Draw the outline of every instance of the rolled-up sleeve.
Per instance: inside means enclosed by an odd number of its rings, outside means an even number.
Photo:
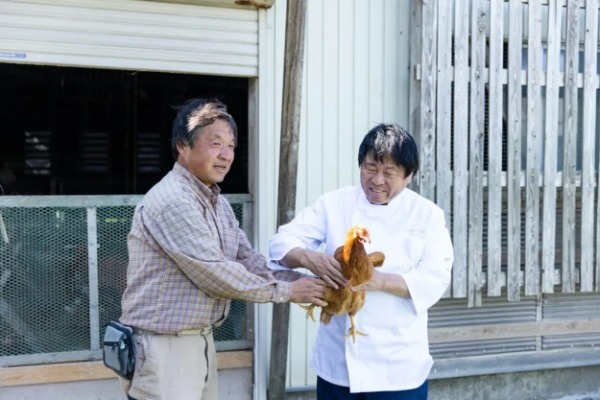
[[[218,236],[213,234],[208,228],[208,224],[199,208],[187,202],[180,202],[166,207],[157,215],[145,223],[149,232],[161,246],[162,250],[167,254],[193,283],[205,293],[213,297],[238,299],[256,302],[281,302],[289,300],[291,288],[288,282],[279,281],[265,268],[262,273],[258,274],[254,271],[250,271],[240,262],[227,259],[223,253]],[[261,255],[254,251],[252,263],[265,265],[267,260]]]

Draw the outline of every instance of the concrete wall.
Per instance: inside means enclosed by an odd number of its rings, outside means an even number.
[[[600,399],[600,367],[588,367],[586,368],[558,369],[506,374],[501,374],[449,379],[432,380],[430,388],[430,400],[456,400],[471,399],[504,400],[512,399],[517,400],[533,399],[540,400],[544,399],[585,400]]]

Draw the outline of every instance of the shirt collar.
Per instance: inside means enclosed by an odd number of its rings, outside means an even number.
[[[221,191],[221,189],[217,184],[213,184],[210,188],[201,181],[190,171],[177,162],[175,162],[174,166],[172,171],[176,174],[181,176],[191,183],[192,187],[201,194],[200,195],[209,199],[213,205],[217,205],[217,199]]]

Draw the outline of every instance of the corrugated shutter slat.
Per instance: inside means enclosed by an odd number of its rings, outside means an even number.
[[[56,0],[3,0],[0,18],[0,61],[130,69],[154,71],[166,71],[255,77],[258,71],[258,14],[257,10],[223,9],[216,7],[136,1]]]

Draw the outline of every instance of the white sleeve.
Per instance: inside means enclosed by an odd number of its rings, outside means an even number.
[[[269,260],[277,262],[284,258],[287,253],[294,248],[298,247],[313,250],[317,250],[326,239],[327,235],[327,218],[325,210],[323,198],[321,196],[312,207],[307,207],[302,211],[289,223],[281,226],[276,234],[269,240]]]
[[[436,209],[428,225],[424,239],[424,247],[421,258],[416,267],[403,275],[405,281],[409,290],[415,310],[418,313],[425,311],[436,303],[444,293],[451,280],[451,270],[454,258],[450,234],[446,225],[444,215],[442,209]]]

